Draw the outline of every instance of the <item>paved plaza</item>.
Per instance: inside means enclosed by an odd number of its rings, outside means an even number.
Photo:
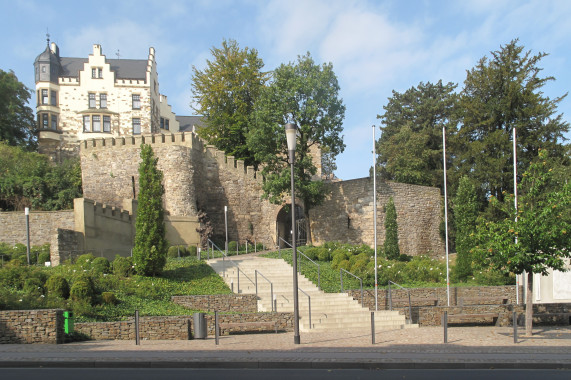
[[[137,346],[134,341],[96,341],[78,342],[59,345],[0,345],[0,367],[139,367],[240,368],[507,368],[571,369],[571,328],[566,326],[554,327],[535,327],[533,337],[519,336],[518,343],[514,343],[512,328],[490,327],[451,327],[448,331],[448,343],[444,344],[443,328],[437,327],[424,327],[417,329],[382,331],[376,334],[374,346],[369,332],[353,333],[340,331],[336,333],[301,333],[301,345],[294,345],[293,333],[238,334],[221,337],[217,346],[213,336],[205,340],[165,341],[144,340]]]

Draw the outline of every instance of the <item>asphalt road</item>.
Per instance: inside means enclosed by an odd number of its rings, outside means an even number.
[[[313,369],[307,370],[299,369],[141,369],[121,368],[117,369],[107,368],[88,369],[44,368],[31,369],[23,368],[6,368],[0,370],[0,379],[5,380],[17,379],[68,380],[113,380],[118,379],[125,380],[129,379],[144,380],[154,379],[167,380],[197,379],[204,380],[221,379],[244,380],[271,379],[271,380],[318,379],[338,380],[342,379],[359,380],[379,379],[388,380],[404,379],[409,380],[436,380],[451,379],[474,380],[478,379],[495,380],[515,379],[522,380],[552,379],[557,380],[567,380],[571,378],[571,370],[509,370],[505,369],[477,370],[323,370]]]

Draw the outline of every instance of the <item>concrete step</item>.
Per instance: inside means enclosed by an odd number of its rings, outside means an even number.
[[[254,257],[233,257],[231,264],[228,260],[214,259],[208,262],[228,285],[233,284],[236,293],[238,289],[238,273],[239,271],[240,293],[245,294],[256,294],[255,277],[258,270],[258,310],[263,311],[271,311],[274,304],[269,284],[265,277],[273,284],[273,296],[277,299],[277,311],[293,312],[293,278],[292,267],[283,260]],[[371,312],[363,307],[354,299],[346,294],[325,293],[319,290],[316,285],[303,276],[298,274],[298,287],[311,296],[311,326],[309,326],[309,305],[307,297],[302,291],[298,292],[298,306],[301,331],[318,330],[371,329]],[[383,311],[375,313],[375,328],[379,330],[409,328],[415,326],[407,324],[404,316],[397,311]]]

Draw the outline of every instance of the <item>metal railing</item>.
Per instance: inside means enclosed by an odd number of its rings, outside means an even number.
[[[309,294],[308,294],[300,288],[297,289],[302,292],[302,293],[308,297],[308,303],[309,321],[309,326],[310,330],[312,328],[311,317],[311,298]]]
[[[393,311],[392,310],[392,295],[391,284],[395,285],[401,289],[407,291],[408,296],[408,300],[409,306],[408,304],[409,310],[409,321],[412,325],[412,315],[411,300],[410,289],[404,287],[392,281],[389,281],[388,284],[389,305],[389,310]]]
[[[360,281],[361,299],[361,304],[364,308],[364,304],[363,302],[364,298],[363,283],[362,279],[354,274],[342,268],[340,268],[340,276],[341,290],[342,294],[344,290],[343,287],[343,272],[344,272],[356,278]]]
[[[255,270],[255,281],[256,297],[258,297],[258,278],[257,280],[258,274],[270,284],[270,301],[272,305],[272,312],[274,312],[274,302],[273,297],[274,299],[273,287],[273,283],[260,272],[261,271]]]
[[[210,259],[210,253],[212,250],[212,258],[215,258],[214,252],[215,254],[214,248],[216,248],[221,254],[220,258],[221,256],[224,260],[225,257],[227,257],[226,252],[220,249],[212,240],[208,239],[207,242],[208,246],[207,251],[207,258]]]
[[[321,289],[320,284],[320,265],[311,259],[306,255],[298,248],[297,246],[296,251],[299,255],[304,257],[309,261],[315,265],[317,266],[318,276],[318,283],[317,285],[318,289]],[[280,240],[292,248],[293,248],[292,245],[280,237],[279,240]],[[281,251],[280,244],[278,244],[279,256],[281,259]],[[300,264],[298,268],[298,272],[300,272],[301,260],[298,260],[298,264]],[[293,258],[293,251],[292,253],[292,260]]]

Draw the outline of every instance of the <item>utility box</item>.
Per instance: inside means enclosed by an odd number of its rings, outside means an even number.
[[[67,335],[74,332],[74,321],[73,312],[69,311],[64,311],[63,316],[64,314],[64,331]]]
[[[206,339],[207,337],[207,324],[205,316],[205,313],[194,313],[193,315],[194,335],[194,339]]]

